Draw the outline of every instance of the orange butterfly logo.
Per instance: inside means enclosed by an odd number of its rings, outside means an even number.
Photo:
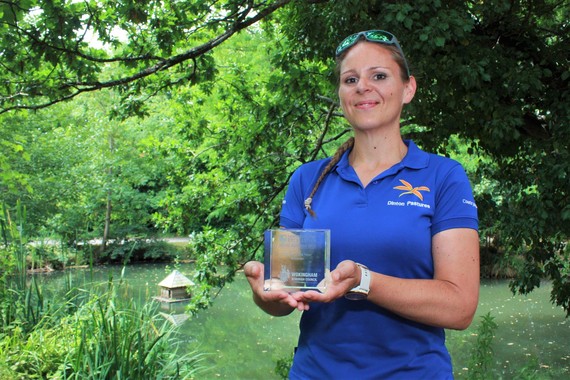
[[[408,182],[402,179],[398,180],[404,185],[402,186],[395,186],[394,189],[401,190],[405,191],[399,195],[401,196],[407,194],[412,194],[416,195],[419,199],[423,201],[423,196],[421,192],[421,191],[425,191],[429,192],[430,190],[428,187],[424,186],[414,187]]]

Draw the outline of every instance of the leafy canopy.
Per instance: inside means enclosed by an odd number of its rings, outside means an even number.
[[[500,252],[494,262],[517,270],[518,276],[512,283],[513,291],[530,292],[544,277],[553,280],[552,301],[570,311],[570,273],[567,243],[570,230],[569,170],[570,4],[567,0],[515,1],[323,1],[52,1],[0,2],[0,113],[4,114],[0,130],[2,187],[10,194],[31,189],[26,121],[7,111],[39,110],[83,93],[107,88],[116,90],[117,96],[106,109],[105,118],[110,123],[123,119],[127,124],[156,129],[157,134],[124,134],[138,142],[137,151],[103,164],[129,166],[138,152],[140,165],[127,171],[144,184],[116,187],[117,194],[132,194],[131,200],[157,195],[152,204],[143,207],[153,218],[125,216],[176,232],[196,231],[195,248],[199,255],[198,272],[204,286],[204,303],[212,287],[223,286],[245,260],[255,257],[261,230],[275,223],[280,197],[291,171],[300,163],[331,154],[348,131],[336,108],[333,51],[340,39],[356,31],[377,28],[388,29],[398,36],[420,86],[416,98],[406,110],[404,132],[426,149],[444,154],[462,154],[476,191],[483,239]],[[226,263],[226,273],[218,273],[218,263]],[[130,119],[132,115],[149,116],[144,120]],[[154,168],[143,157],[153,157]],[[146,179],[139,173],[151,171]]]

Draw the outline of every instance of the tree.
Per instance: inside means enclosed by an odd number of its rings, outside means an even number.
[[[399,35],[412,67],[419,81],[418,93],[408,113],[410,122],[419,126],[411,135],[426,148],[444,153],[449,136],[457,135],[471,144],[470,153],[491,157],[493,164],[482,166],[473,175],[481,219],[482,236],[491,240],[507,253],[509,264],[518,266],[518,276],[510,285],[515,292],[527,293],[540,284],[541,278],[550,278],[553,282],[552,301],[570,313],[570,271],[567,265],[570,253],[566,247],[570,230],[570,206],[568,173],[570,168],[570,118],[568,106],[570,98],[570,56],[569,29],[570,3],[566,1],[503,1],[481,2],[459,1],[372,2],[338,1],[317,6],[301,5],[285,9],[282,24],[291,41],[298,41],[301,35],[304,43],[295,45],[293,60],[314,59],[332,55],[333,42],[354,31],[383,27]]]
[[[104,236],[106,223],[112,238],[127,238],[153,235],[155,231],[151,216],[160,208],[158,198],[166,181],[162,174],[169,169],[169,164],[150,152],[148,148],[170,133],[170,129],[162,128],[149,117],[145,128],[141,127],[141,121],[137,116],[124,121],[108,119],[118,103],[118,97],[111,92],[100,92],[88,97],[77,98],[72,101],[54,105],[48,109],[36,111],[24,111],[3,115],[0,119],[3,123],[0,132],[21,144],[20,150],[0,152],[0,158],[5,156],[13,171],[19,173],[19,178],[8,177],[1,183],[0,202],[12,209],[20,200],[26,207],[28,216],[25,228],[34,236],[47,235],[51,237],[61,237],[66,243]],[[20,177],[26,179],[25,186],[21,184]]]
[[[144,100],[162,90],[187,82],[195,83],[210,78],[214,72],[214,65],[208,55],[210,51],[236,33],[261,20],[292,0],[279,0],[270,2],[233,0],[205,2],[201,1],[151,1],[145,2],[133,0],[115,1],[62,1],[25,0],[17,2],[0,1],[1,41],[3,74],[0,78],[3,88],[0,97],[0,113],[18,109],[40,109],[87,92],[108,88],[120,88],[123,93],[123,101],[131,112],[142,113]],[[106,77],[103,68],[110,65],[120,67],[120,75]]]
[[[0,123],[0,145],[2,154],[0,154],[0,192],[5,194],[31,190],[28,183],[28,177],[14,166],[14,162],[19,160],[30,161],[30,154],[25,150],[26,141],[26,137],[15,128],[20,118],[15,116],[5,118]]]
[[[149,112],[150,96],[162,93],[189,107],[178,107],[177,134],[189,141],[173,157],[183,164],[170,173],[175,186],[169,187],[154,218],[167,227],[206,226],[195,244],[203,260],[198,264],[207,290],[230,280],[236,267],[259,247],[258,232],[274,222],[280,194],[292,169],[300,163],[329,154],[346,131],[346,125],[336,117],[332,54],[337,43],[350,32],[381,27],[398,35],[420,85],[416,98],[406,113],[406,133],[427,149],[450,155],[450,137],[466,142],[472,158],[489,157],[471,174],[480,210],[482,236],[506,253],[507,264],[519,266],[519,275],[512,283],[512,289],[526,294],[548,277],[553,281],[552,301],[570,311],[570,272],[567,242],[570,231],[569,156],[570,4],[567,0],[515,1],[498,0],[486,2],[462,1],[283,1],[263,2],[231,0],[206,4],[202,1],[158,2],[122,1],[118,2],[47,2],[29,0],[1,3],[1,80],[0,112],[21,109],[39,109],[85,92],[114,87],[121,93],[121,107],[115,108],[114,116],[144,115]],[[232,63],[215,54],[228,45],[229,38],[262,20],[263,38],[272,42],[259,78],[238,62]],[[206,96],[220,107],[216,116],[199,105]],[[227,263],[227,276],[216,272],[215,263]],[[191,211],[197,215],[185,221],[175,220]],[[87,40],[89,31],[103,47]]]

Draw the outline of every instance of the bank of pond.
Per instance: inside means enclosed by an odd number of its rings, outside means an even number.
[[[175,335],[171,338],[177,341],[179,354],[198,353],[200,371],[195,378],[204,379],[279,379],[275,371],[277,363],[286,364],[292,353],[296,343],[300,313],[294,313],[286,317],[276,318],[265,314],[253,304],[247,282],[241,273],[219,294],[210,308],[190,318],[184,311],[184,303],[158,302],[152,299],[160,293],[159,284],[173,269],[161,264],[147,264],[124,267],[114,266],[83,269],[75,269],[47,274],[36,274],[36,280],[46,292],[55,292],[72,287],[84,288],[108,282],[112,277],[118,296],[139,305],[152,304],[150,310],[177,325]],[[559,379],[570,377],[570,324],[563,309],[550,304],[550,286],[547,282],[527,296],[511,295],[507,280],[482,280],[478,312],[471,327],[464,331],[447,331],[447,344],[452,356],[456,378],[473,378],[473,355],[478,354],[488,358],[486,371],[492,378]],[[487,346],[477,347],[481,326],[485,318],[497,325],[490,332],[493,338]],[[191,279],[192,275],[192,264],[182,264],[177,269]],[[486,351],[477,353],[477,349]]]

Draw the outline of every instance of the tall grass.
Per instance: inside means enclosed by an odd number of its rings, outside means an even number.
[[[4,241],[0,248],[0,284],[2,289],[0,293],[0,333],[4,334],[16,321],[23,331],[28,332],[36,325],[44,312],[45,305],[42,292],[33,278],[28,281],[27,274],[27,242],[24,228],[26,216],[26,210],[19,202],[16,207],[15,221],[11,216],[7,207],[3,204],[2,224],[2,235]]]
[[[493,340],[498,326],[490,312],[486,313],[488,314],[483,315],[477,329],[477,338],[475,343],[472,348],[469,366],[469,374],[468,378],[474,380],[484,380],[492,377],[491,372],[494,358],[493,351]]]
[[[28,335],[16,324],[10,334],[3,336],[0,342],[0,378],[25,379],[192,379],[203,370],[200,365],[201,357],[198,353],[181,353],[184,348],[177,337],[177,328],[161,317],[154,304],[148,303],[140,307],[117,296],[114,285],[110,284],[102,294],[91,293],[87,302],[80,306],[76,313],[66,315],[55,311],[44,317]],[[60,309],[64,309],[67,305],[61,305]]]
[[[194,377],[200,370],[200,356],[196,354],[179,355],[180,349],[176,334],[176,328],[159,315],[156,304],[148,303],[139,308],[132,301],[124,301],[117,296],[111,283],[109,290],[101,296],[94,297],[76,314],[74,323],[76,330],[73,353],[67,356],[64,365],[65,371],[63,378],[70,379],[183,379]]]
[[[157,305],[149,303],[141,307],[116,295],[118,288],[126,285],[121,281],[119,287],[114,286],[112,278],[101,288],[88,291],[66,286],[64,295],[50,295],[47,300],[35,279],[27,276],[27,261],[29,254],[24,233],[25,209],[17,205],[15,223],[6,208],[0,216],[3,241],[0,245],[0,379],[192,379],[202,370],[200,364],[201,356],[196,353],[181,354],[180,340],[176,337],[177,329],[158,314]]]

